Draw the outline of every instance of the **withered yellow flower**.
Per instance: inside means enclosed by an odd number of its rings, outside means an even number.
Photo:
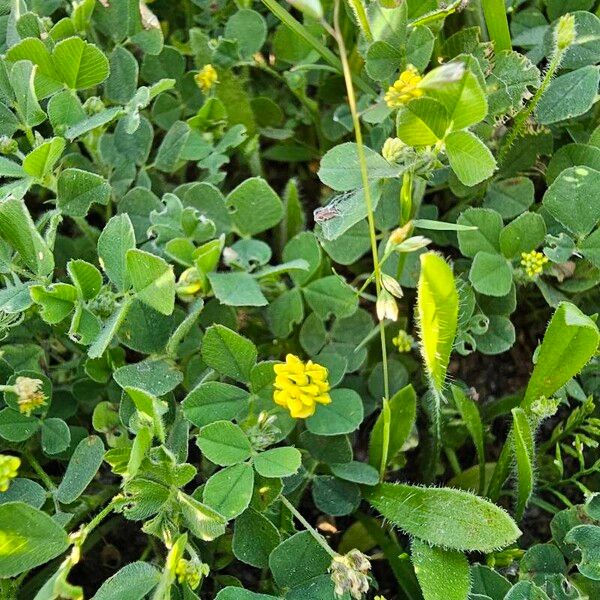
[[[28,416],[36,409],[46,404],[46,396],[42,390],[43,381],[37,379],[21,376],[16,378],[13,389],[18,398],[18,406],[21,413]]]
[[[407,104],[410,100],[422,96],[424,92],[418,86],[422,79],[422,77],[413,65],[408,65],[406,69],[401,73],[399,77],[388,90],[384,98],[389,108],[395,109]]]
[[[218,75],[216,69],[210,64],[206,64],[194,77],[197,84],[203,93],[208,92],[218,81]]]
[[[289,410],[292,418],[307,418],[314,414],[317,403],[328,404],[332,401],[329,393],[328,372],[326,368],[309,360],[305,363],[299,358],[292,354],[287,354],[285,363],[275,365],[274,369],[276,376],[274,387],[275,387],[273,399],[275,403]]]

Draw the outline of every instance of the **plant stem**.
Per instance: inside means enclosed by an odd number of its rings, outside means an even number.
[[[32,468],[50,492],[54,494],[56,492],[57,488],[53,481],[43,469],[37,460],[29,450],[23,449],[22,452],[23,456],[26,458]]]
[[[521,132],[527,121],[532,114],[540,100],[545,93],[562,61],[563,56],[566,49],[561,51],[557,46],[552,56],[549,66],[544,76],[543,81],[528,105],[516,115],[511,131],[505,138],[499,153],[498,162],[501,167],[512,145]]]
[[[287,498],[282,494],[279,499],[290,511],[294,516],[305,528],[319,544],[332,558],[336,558],[338,555],[329,545],[323,536],[317,532]]]
[[[360,121],[357,108],[353,84],[344,40],[339,27],[339,16],[340,0],[336,0],[334,6],[334,27],[333,32],[339,48],[343,72],[353,124],[366,206],[367,210],[367,216],[377,295],[378,298],[381,290],[381,269],[379,260],[372,199]],[[390,422],[390,410],[385,410],[389,395],[389,382],[385,328],[383,321],[379,323],[383,370],[384,388],[383,409],[382,464],[380,468],[380,477],[383,478],[389,450]]]
[[[326,62],[336,69],[337,72],[342,72],[342,64],[335,54],[308,31],[304,25],[297,20],[275,0],[261,0],[265,5],[280,21],[314,48]],[[376,95],[375,91],[359,76],[353,76],[353,80],[361,90],[374,96]]]
[[[510,51],[512,47],[510,32],[507,18],[505,0],[482,0],[482,6],[485,18],[486,24],[490,39],[494,42],[494,49],[496,54],[502,51]]]

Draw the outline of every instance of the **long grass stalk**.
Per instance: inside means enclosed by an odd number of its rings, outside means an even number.
[[[374,270],[374,277],[378,298],[381,291],[381,268],[378,253],[373,204],[370,187],[361,126],[356,101],[351,72],[348,61],[345,43],[340,29],[339,20],[340,0],[336,0],[334,7],[334,26],[333,33],[339,49],[349,106],[351,112],[365,200],[370,241]],[[390,425],[390,411],[387,404],[389,399],[389,381],[385,327],[382,320],[379,324],[382,358],[384,383],[383,414],[384,418],[383,435],[382,459],[380,469],[380,479],[384,477],[389,449]]]
[[[494,44],[495,52],[508,51],[512,50],[512,45],[505,4],[504,0],[482,0],[482,4],[486,25],[490,39]]]

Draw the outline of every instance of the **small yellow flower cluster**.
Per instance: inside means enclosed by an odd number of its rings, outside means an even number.
[[[405,331],[406,330],[401,329],[398,333],[392,340],[392,342],[396,347],[400,353],[410,352],[414,343],[414,338]]]
[[[207,576],[209,572],[209,567],[206,563],[201,563],[196,560],[189,561],[183,558],[178,561],[175,572],[177,576],[177,579],[180,584],[187,583],[192,590],[196,589],[199,585],[203,577]]]
[[[406,104],[411,100],[419,97],[423,95],[423,91],[417,87],[422,78],[417,69],[412,65],[408,65],[406,69],[401,74],[394,84],[390,86],[384,98],[388,107],[393,109],[398,108]]]
[[[527,275],[532,279],[543,272],[544,265],[550,260],[543,253],[533,250],[530,252],[525,252],[521,253],[521,264],[524,268]]]
[[[387,161],[392,163],[397,161],[401,158],[404,151],[407,145],[399,139],[400,138],[388,138],[386,139],[382,148],[382,155]]]
[[[17,476],[17,472],[21,462],[18,457],[7,455],[0,455],[0,492],[5,492],[7,491],[11,480]]]
[[[18,397],[18,406],[21,413],[29,416],[35,410],[46,404],[46,396],[42,390],[43,381],[27,377],[17,377],[13,386],[14,392]]]
[[[208,92],[218,81],[218,75],[216,69],[210,64],[206,64],[194,77],[197,84],[203,93]]]
[[[195,295],[202,289],[202,279],[198,271],[195,267],[191,267],[183,271],[178,280],[176,290],[179,297],[181,300],[188,302],[193,300]]]
[[[332,401],[329,394],[328,372],[326,368],[309,360],[305,363],[295,355],[287,354],[285,363],[275,365],[274,369],[276,376],[274,387],[275,387],[273,399],[275,403],[288,409],[293,418],[307,418],[314,414],[317,403],[328,404]]]

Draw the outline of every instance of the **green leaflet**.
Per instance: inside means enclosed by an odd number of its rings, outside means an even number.
[[[383,483],[373,488],[364,488],[363,493],[370,504],[392,523],[407,533],[429,544],[460,551],[473,551],[488,552],[508,546],[520,536],[520,531],[510,516],[502,509],[489,501],[462,490],[447,488],[421,487],[412,485]]]

